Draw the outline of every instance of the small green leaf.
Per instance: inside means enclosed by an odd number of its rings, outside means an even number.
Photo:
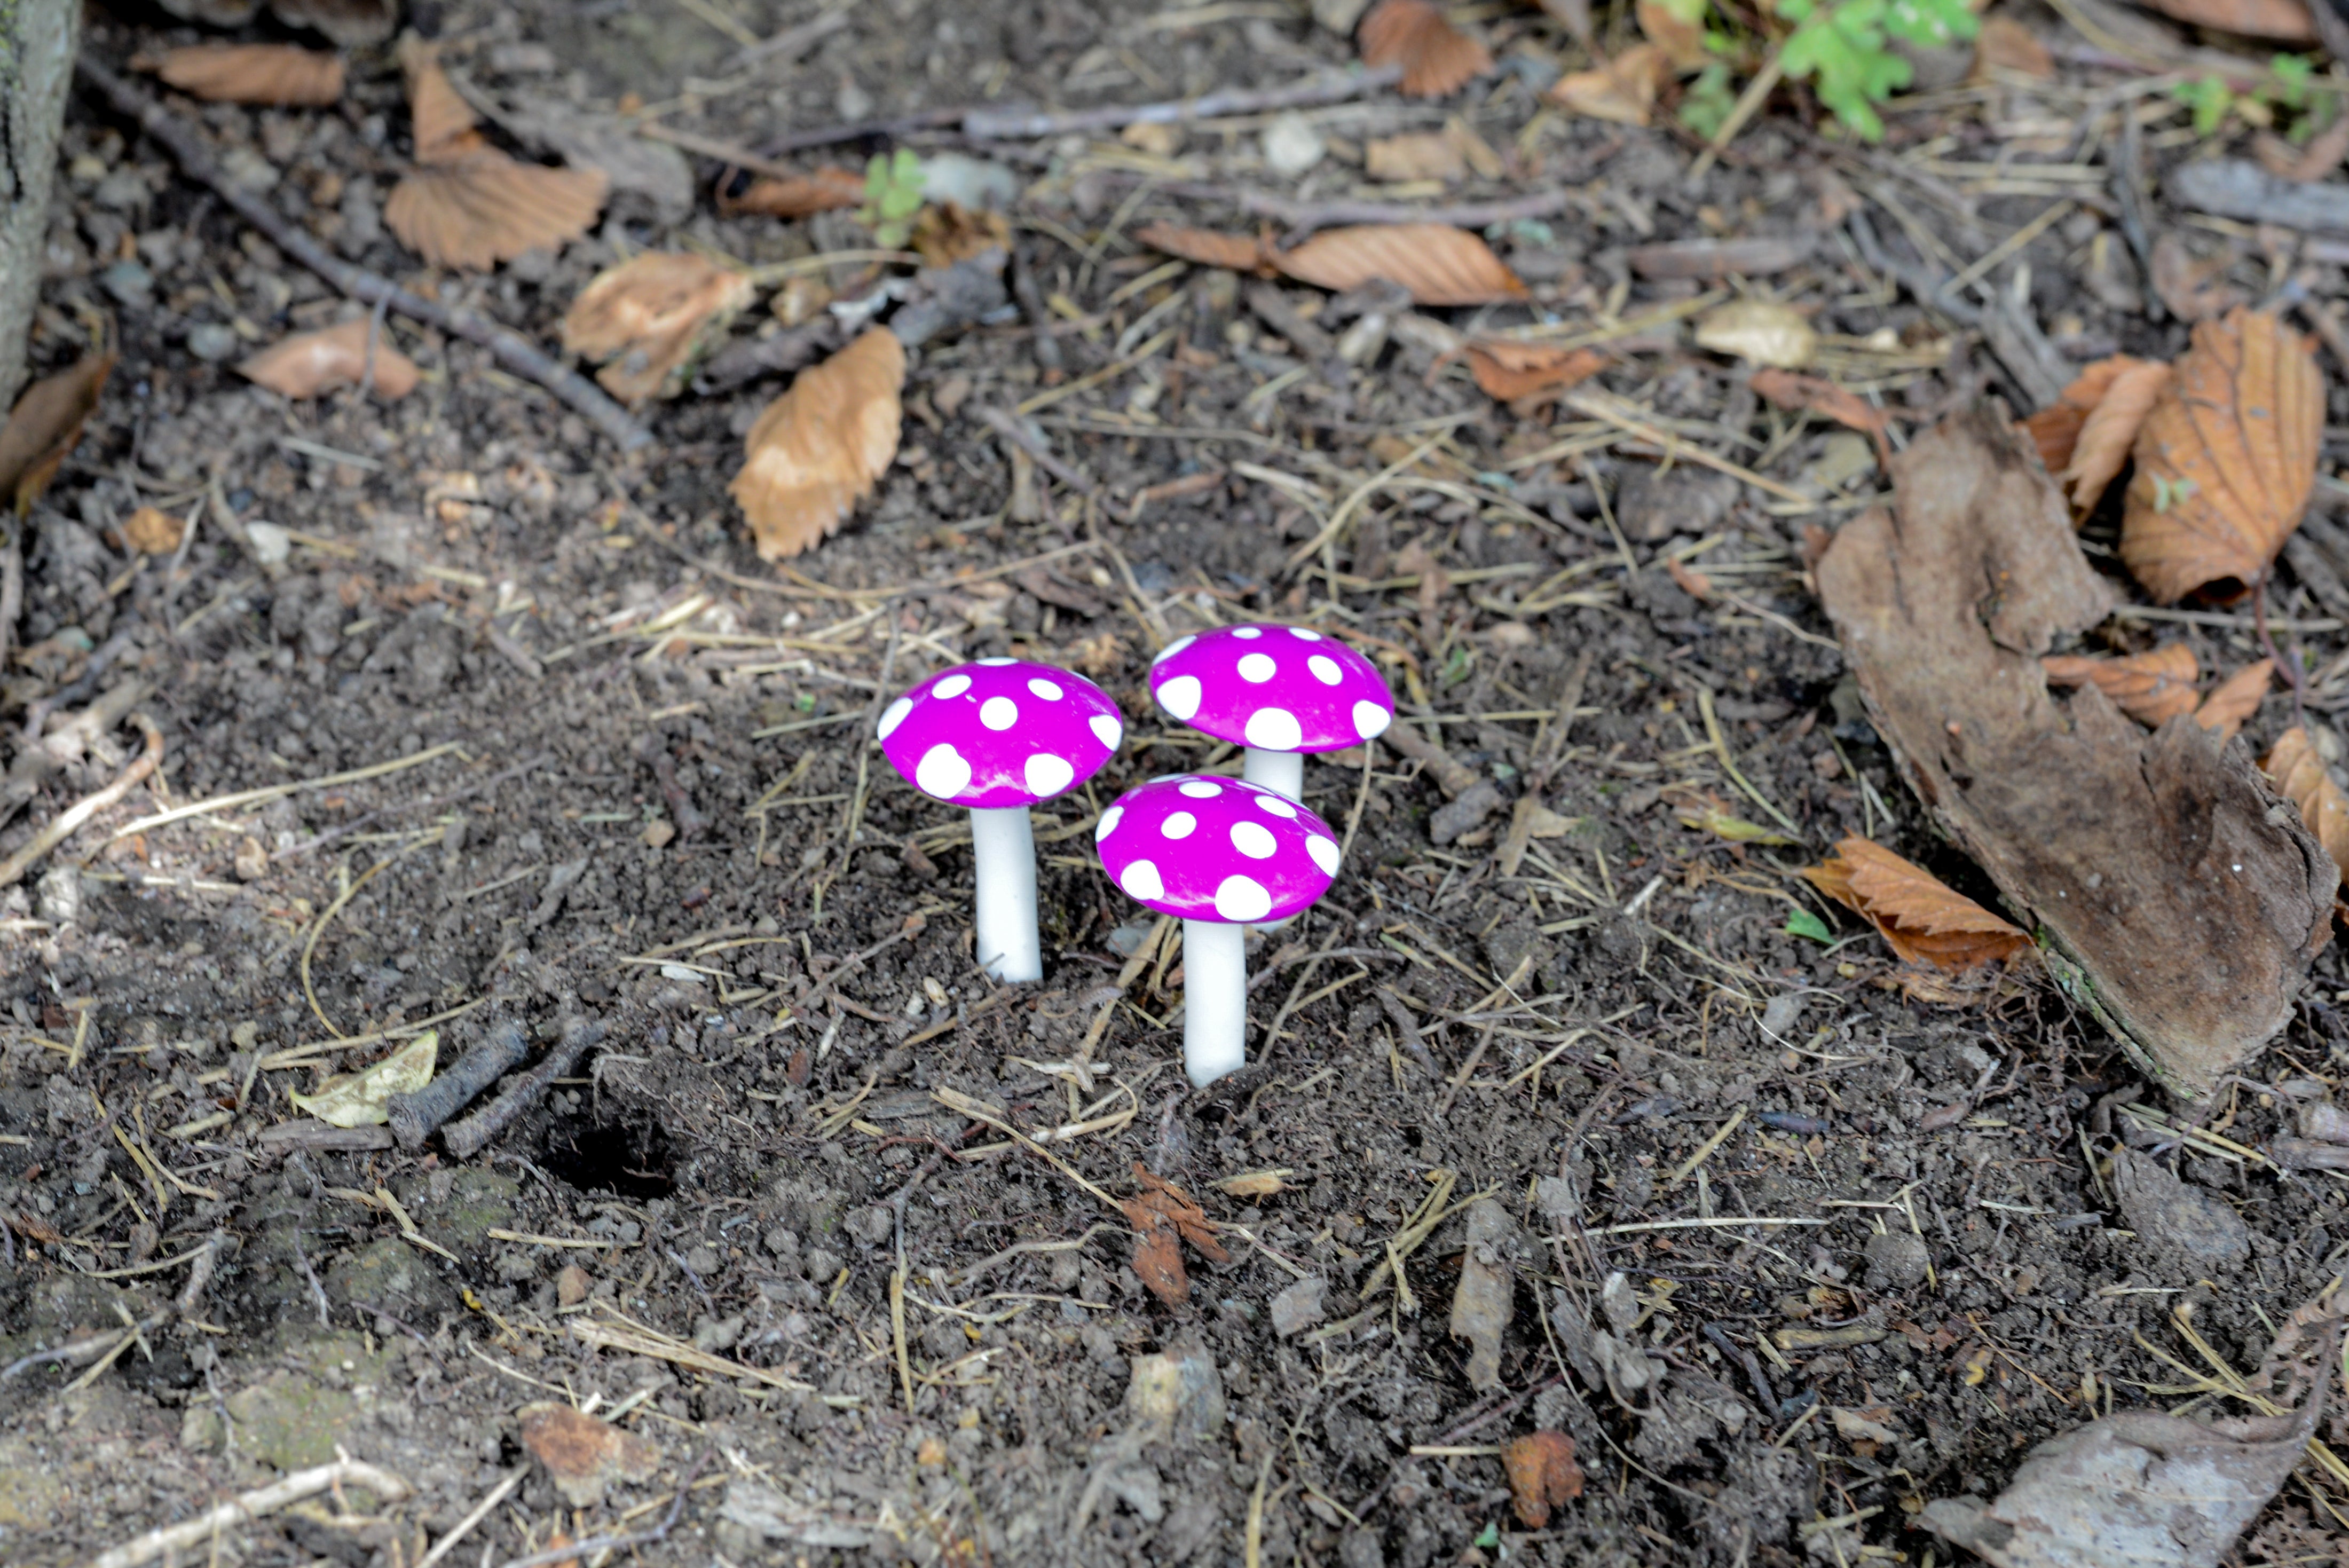
[[[2276,97],[2287,107],[2297,109],[2307,103],[2312,80],[2314,73],[2314,64],[2308,56],[2282,53],[2274,57],[2271,63],[2271,70],[2277,82]]]
[[[1684,93],[1678,113],[1681,122],[1698,136],[1711,140],[1734,108],[1735,97],[1729,88],[1729,73],[1726,65],[1716,63],[1707,65]]]
[[[1785,934],[1832,945],[1836,939],[1833,930],[1816,915],[1809,911],[1799,909],[1791,914],[1784,929]]]
[[[2190,108],[2193,113],[2193,126],[2198,136],[2209,137],[2220,130],[2234,102],[2234,94],[2226,83],[2216,76],[2208,76],[2196,80],[2175,83],[2170,89],[2171,96]]]
[[[1474,1540],[1473,1544],[1480,1548],[1496,1547],[1499,1543],[1499,1533],[1497,1523],[1488,1521],[1485,1528]]]

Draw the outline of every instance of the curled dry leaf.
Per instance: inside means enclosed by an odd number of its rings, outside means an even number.
[[[2120,358],[2127,361],[2118,366],[2104,393],[2081,422],[2068,463],[2060,475],[2076,513],[2092,511],[2129,459],[2137,432],[2174,374],[2170,365]]]
[[[2110,659],[2081,656],[2046,656],[2041,661],[2050,686],[2069,687],[2094,684],[2123,712],[2154,728],[2172,718],[2192,713],[2198,706],[2199,663],[2190,647],[2178,642],[2142,654]]]
[[[861,206],[865,197],[865,177],[863,171],[828,164],[802,175],[760,177],[738,196],[720,198],[719,206],[723,213],[751,213],[787,218],[800,218],[822,212]]]
[[[211,101],[289,106],[323,106],[336,103],[343,95],[346,77],[344,62],[338,56],[287,46],[269,45],[202,45],[171,49],[148,62],[160,80],[196,98]]]
[[[2168,605],[2209,584],[2253,582],[2264,572],[2302,514],[2313,489],[2324,418],[2324,387],[2307,343],[2271,314],[2240,309],[2221,321],[2198,324],[2188,352],[2139,431],[2120,545],[2122,559],[2157,601]]]
[[[2148,7],[2181,23],[2248,36],[2293,43],[2313,43],[2319,36],[2307,5],[2301,0],[2145,0]]]
[[[1287,1179],[1296,1173],[1287,1167],[1238,1173],[1213,1183],[1228,1196],[1249,1200],[1274,1195],[1287,1189]]]
[[[125,541],[134,552],[150,556],[166,554],[177,549],[185,531],[181,521],[151,505],[140,505],[124,521],[121,530]]]
[[[1810,362],[1817,351],[1817,334],[1806,317],[1790,306],[1773,301],[1749,298],[1728,303],[1708,313],[1698,324],[1693,334],[1700,347],[1753,363],[1785,369],[1798,369]]]
[[[1915,865],[1863,837],[1844,838],[1827,861],[1800,873],[1828,897],[1854,910],[1876,928],[1901,960],[1955,971],[2002,960],[2029,942],[2028,934],[1952,889]]]
[[[250,380],[290,399],[309,399],[340,388],[359,385],[366,377],[372,324],[368,317],[358,317],[332,327],[294,335],[243,360],[236,369]],[[420,379],[419,369],[395,347],[388,331],[376,333],[372,386],[384,400],[396,400],[414,390]]]
[[[2028,26],[2010,16],[1995,15],[1982,18],[1976,39],[1972,75],[1981,78],[1999,71],[2043,80],[2054,78],[2056,68],[2051,52]]]
[[[1557,1430],[1541,1430],[1517,1437],[1504,1446],[1502,1455],[1517,1517],[1529,1529],[1540,1530],[1547,1524],[1553,1509],[1581,1496],[1585,1477],[1576,1459],[1572,1437]]]
[[[575,1508],[592,1508],[601,1503],[606,1487],[615,1480],[647,1481],[658,1471],[659,1449],[645,1437],[585,1414],[566,1404],[545,1402],[525,1406],[520,1412],[520,1436],[524,1446],[539,1460],[564,1498]]]
[[[2198,724],[2217,733],[2221,742],[2232,739],[2244,722],[2256,713],[2272,682],[2274,660],[2263,658],[2228,677],[2206,695],[2192,716]]]
[[[84,423],[95,408],[116,358],[109,350],[86,356],[70,368],[35,382],[22,393],[0,431],[0,492],[21,515],[44,489],[79,441]]]
[[[1229,1254],[1217,1239],[1204,1210],[1179,1188],[1153,1174],[1136,1161],[1133,1170],[1145,1189],[1137,1197],[1122,1202],[1121,1208],[1135,1230],[1133,1266],[1140,1279],[1163,1301],[1173,1306],[1188,1299],[1189,1284],[1179,1245],[1185,1241],[1214,1262],[1228,1262]]]
[[[1009,219],[999,212],[969,209],[951,201],[923,206],[915,221],[909,243],[930,268],[946,268],[993,250],[1008,250],[1010,235]]]
[[[749,519],[761,558],[775,559],[799,555],[835,531],[895,457],[900,435],[901,390],[905,367],[904,348],[885,327],[870,328],[830,359],[801,374],[790,389],[764,410],[746,438],[746,461],[731,483],[730,491]]]
[[[1493,68],[1493,57],[1482,44],[1455,29],[1430,0],[1380,0],[1360,23],[1358,39],[1362,60],[1373,68],[1393,66],[1402,67],[1402,91],[1409,97],[1445,96]]]
[[[1704,17],[1709,5],[1702,0],[1692,5],[1686,0],[1637,0],[1635,14],[1640,31],[1646,40],[1661,49],[1675,70],[1696,70],[1712,59],[1706,42]]]
[[[1494,399],[1510,403],[1568,389],[1598,373],[1609,361],[1604,354],[1590,348],[1566,349],[1553,346],[1499,339],[1467,343],[1464,350],[1477,386]]]
[[[1469,1342],[1470,1352],[1465,1371],[1471,1387],[1483,1394],[1499,1386],[1502,1342],[1514,1315],[1514,1277],[1508,1243],[1516,1226],[1506,1209],[1493,1198],[1480,1198],[1468,1203],[1464,1224],[1465,1244],[1449,1316],[1451,1336]]]
[[[1566,109],[1589,118],[1637,127],[1650,124],[1659,92],[1671,72],[1671,60],[1661,48],[1644,42],[1623,50],[1604,65],[1562,77],[1547,90],[1547,99]]]
[[[1497,303],[1526,297],[1527,288],[1477,234],[1444,223],[1348,226],[1324,231],[1292,250],[1273,254],[1281,271],[1300,281],[1341,293],[1382,277],[1409,290],[1415,304],[1425,306],[1464,306]]]
[[[402,243],[433,265],[483,271],[533,249],[557,245],[585,234],[608,194],[608,179],[600,169],[557,169],[518,161],[481,137],[474,113],[451,86],[430,47],[409,37],[399,51],[407,73],[418,168],[398,182],[384,204],[383,220]]]
[[[1272,248],[1262,239],[1154,222],[1133,232],[1135,239],[1166,254],[1206,266],[1273,275]]]
[[[2349,874],[2349,795],[2333,778],[2303,726],[2294,725],[2280,735],[2261,767],[2280,794],[2298,806],[2302,822],[2339,867]]]
[[[2152,363],[2119,354],[2089,364],[2063,389],[2056,401],[2031,415],[2022,422],[2051,474],[2062,475],[2071,465],[2079,435],[2087,417],[2102,400],[2116,378],[2130,367]]]
[[[694,254],[648,251],[599,275],[580,293],[563,321],[564,351],[604,362],[596,379],[616,396],[634,405],[655,396],[675,396],[689,366],[752,298],[756,288],[750,275]]]
[[[1887,431],[1889,417],[1885,410],[1873,407],[1850,391],[1824,378],[1801,375],[1773,367],[1756,370],[1750,382],[1755,391],[1779,408],[1808,410],[1870,437],[1881,462],[1889,466],[1891,455]]]
[[[332,1126],[345,1127],[381,1125],[388,1120],[388,1102],[393,1095],[417,1092],[431,1081],[437,1059],[438,1033],[429,1030],[384,1059],[357,1073],[328,1078],[314,1094],[289,1093],[292,1105]]]
[[[1371,179],[1394,182],[1433,182],[1451,183],[1464,179],[1469,171],[1466,157],[1459,142],[1445,131],[1407,133],[1368,140],[1363,147],[1365,171]]]

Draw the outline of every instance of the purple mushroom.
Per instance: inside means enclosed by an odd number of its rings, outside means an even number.
[[[1172,716],[1207,735],[1247,747],[1243,777],[1295,799],[1302,797],[1302,753],[1346,749],[1382,733],[1393,721],[1395,701],[1371,660],[1338,640],[1309,628],[1267,624],[1224,628],[1176,639],[1156,656],[1150,677],[1153,697]]]
[[[1034,848],[1027,808],[1071,790],[1095,774],[1123,740],[1122,716],[1108,694],[1080,676],[1045,665],[999,658],[957,666],[936,674],[893,701],[879,719],[877,735],[888,762],[923,794],[971,811],[976,878],[977,956],[987,972],[1004,982],[1040,979]]]
[[[1102,814],[1095,833],[1102,867],[1124,891],[1155,911],[1184,919],[1185,1064],[1194,1085],[1204,1086],[1243,1065],[1247,1033],[1245,925],[1285,919],[1309,907],[1327,890],[1340,861],[1340,844],[1318,815],[1277,791],[1249,782],[1187,774],[1157,779],[1128,791]]]

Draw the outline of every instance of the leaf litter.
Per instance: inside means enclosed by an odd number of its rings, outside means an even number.
[[[833,533],[895,457],[900,435],[900,392],[905,371],[905,351],[887,327],[873,327],[825,362],[804,372],[759,416],[745,439],[745,459],[730,489],[750,523],[760,556],[771,560],[800,555]]]
[[[387,402],[408,397],[421,381],[421,369],[395,346],[388,332],[363,316],[335,327],[290,336],[239,363],[237,371],[252,381],[289,399],[312,399],[346,387],[368,386]]]

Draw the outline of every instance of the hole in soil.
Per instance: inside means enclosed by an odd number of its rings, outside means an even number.
[[[582,1116],[559,1120],[549,1127],[539,1162],[552,1173],[582,1191],[606,1191],[619,1197],[638,1199],[667,1197],[674,1190],[670,1142],[657,1123],[602,1123]]]

